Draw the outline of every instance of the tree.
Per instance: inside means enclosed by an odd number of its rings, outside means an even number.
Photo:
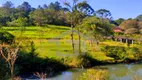
[[[90,16],[90,15],[94,14],[94,9],[85,1],[78,3],[77,6],[78,11],[82,13],[86,16]]]
[[[43,9],[41,5],[38,5],[37,9]]]
[[[58,1],[54,2],[56,3],[51,2],[48,6],[48,9],[57,11],[62,10],[62,7]]]
[[[11,46],[7,45],[0,45],[0,52],[1,56],[5,59],[6,63],[7,61],[10,69],[11,75],[11,79],[14,80],[14,65],[17,58],[17,54],[19,49],[19,46],[15,48]]]
[[[95,39],[96,44],[98,44],[99,40],[103,38],[104,36],[108,36],[113,35],[113,33],[112,28],[113,28],[111,24],[108,22],[110,21],[108,21],[104,23],[105,22],[101,19],[99,19],[95,17],[87,17],[84,19],[83,20],[82,24],[83,22],[81,29],[82,32],[87,35],[90,36],[91,40],[91,45],[92,43],[92,38],[96,38]]]
[[[130,28],[126,30],[125,33],[126,34],[135,34],[139,32],[140,31],[136,28]]]
[[[142,21],[142,14],[141,14],[137,16],[136,19],[136,20],[141,21]]]
[[[70,8],[70,14],[71,12],[70,17],[70,19],[72,31],[71,38],[72,36],[72,44],[73,50],[74,52],[74,48],[73,33],[73,29],[75,26],[78,32],[79,42],[79,53],[81,53],[81,42],[80,29],[80,25],[84,17],[85,19],[85,17],[90,15],[93,14],[94,11],[91,7],[86,1],[80,2],[77,0],[73,0],[73,4],[71,5],[67,2],[65,2],[65,5]]]
[[[2,7],[7,8],[14,8],[13,3],[11,1],[7,1],[6,3],[2,5]]]
[[[0,25],[4,26],[8,25],[6,23],[11,20],[11,16],[13,12],[14,7],[12,3],[13,2],[7,1],[6,3],[1,6],[3,7],[0,7]]]
[[[27,23],[28,19],[27,18],[19,17],[19,18],[12,21],[13,22],[8,22],[8,25],[11,26],[17,26],[21,27],[29,25]]]
[[[138,22],[135,20],[127,20],[123,22],[120,24],[120,27],[124,30],[126,30],[130,28],[138,28]]]
[[[126,20],[122,18],[120,18],[116,20],[116,23],[119,25],[124,21]]]
[[[21,11],[24,11],[28,13],[31,11],[31,5],[27,2],[23,2],[21,6],[20,4],[18,7]]]
[[[43,6],[43,9],[47,9],[48,7],[45,3]]]
[[[36,10],[30,13],[30,18],[34,20],[35,24],[38,26],[40,26],[44,23],[45,19],[44,10],[42,9],[36,9]]]
[[[121,28],[126,31],[124,32],[127,34],[128,33],[129,34],[138,33],[139,29],[138,31],[139,27],[139,25],[137,21],[135,20],[127,20],[125,21],[120,24],[120,28]]]
[[[104,9],[100,9],[96,11],[96,15],[100,18],[105,19],[111,19],[112,18],[111,13],[109,10]]]
[[[138,24],[138,29],[142,29],[142,21],[139,21]]]

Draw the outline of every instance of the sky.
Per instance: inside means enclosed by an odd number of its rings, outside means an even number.
[[[141,14],[142,14],[142,0],[87,0],[87,1],[95,11],[99,9],[106,9],[110,11],[112,15],[113,18],[115,19],[122,18],[126,19],[130,18],[134,18]],[[59,1],[61,3],[65,0],[0,0],[0,6],[6,2],[6,1],[10,1],[15,5],[13,6],[17,6],[21,4],[25,1],[29,3],[31,6],[36,8],[39,5],[47,4],[47,5],[51,3],[52,2]],[[66,1],[70,2],[73,0],[67,0]]]

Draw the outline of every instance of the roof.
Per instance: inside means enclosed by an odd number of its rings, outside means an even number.
[[[117,26],[113,28],[113,31],[116,32],[123,32],[123,30],[118,26]]]

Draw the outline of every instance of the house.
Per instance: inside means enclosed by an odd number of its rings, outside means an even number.
[[[118,26],[117,26],[113,28],[113,31],[116,33],[123,33],[124,30],[122,29]]]
[[[114,39],[112,40],[116,41],[130,44],[134,44],[134,39],[125,37],[126,36],[118,36],[118,35],[112,38]],[[113,28],[113,31],[116,33],[123,33],[125,31],[119,27],[121,26],[117,26]]]

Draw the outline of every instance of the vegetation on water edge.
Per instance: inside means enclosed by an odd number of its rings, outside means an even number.
[[[88,69],[87,71],[82,74],[79,78],[76,79],[78,80],[109,80],[108,71],[107,70],[97,69]]]

